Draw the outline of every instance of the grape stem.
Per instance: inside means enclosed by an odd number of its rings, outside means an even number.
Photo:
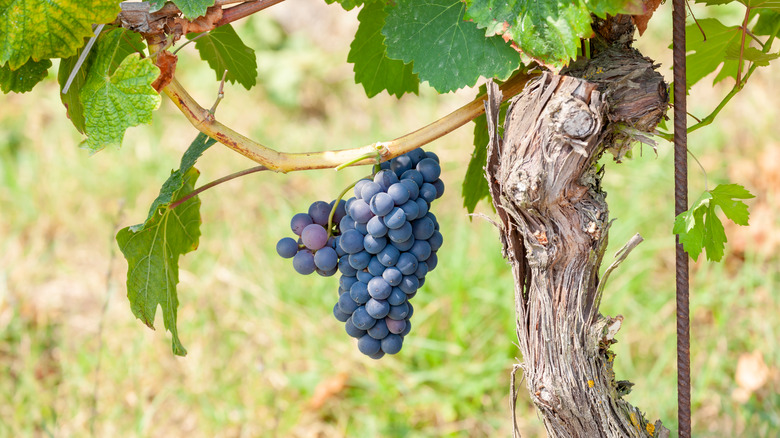
[[[334,215],[339,203],[343,198],[347,192],[353,188],[360,180],[370,178],[371,174],[360,178],[356,180],[347,187],[338,195],[330,212],[328,219],[328,229],[327,227],[328,234],[328,238],[332,237],[333,223],[333,219]]]
[[[168,208],[173,209],[195,196],[215,186],[239,177],[262,171],[270,170],[263,166],[258,166],[233,173],[208,183],[196,189],[179,199],[171,203]]]
[[[367,165],[376,162],[368,158],[359,159],[364,156],[374,157],[379,146],[383,146],[380,154],[382,162],[401,155],[435,140],[451,132],[484,113],[484,95],[479,96],[471,102],[438,120],[412,132],[385,143],[374,143],[366,146],[350,149],[300,153],[285,153],[274,150],[242,135],[210,116],[209,112],[197,103],[175,77],[162,91],[169,97],[195,128],[238,153],[247,157],[273,171],[285,173],[293,171],[333,168],[348,162],[352,165]],[[530,79],[539,74],[524,72],[513,77],[501,86],[505,100],[519,93]]]

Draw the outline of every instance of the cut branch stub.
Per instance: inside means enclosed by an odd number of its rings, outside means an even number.
[[[503,224],[502,239],[506,256],[512,264],[516,287],[517,332],[524,363],[525,380],[533,401],[542,414],[549,437],[639,437],[658,436],[666,431],[660,423],[650,424],[640,411],[621,398],[631,386],[630,382],[617,382],[612,367],[613,353],[608,349],[622,318],[605,318],[598,313],[598,270],[607,245],[608,211],[604,192],[600,189],[601,172],[597,170],[596,161],[614,138],[612,111],[625,106],[613,96],[629,96],[619,85],[614,87],[573,77],[546,74],[528,84],[523,92],[512,100],[507,111],[503,140],[497,134],[497,110],[501,97],[493,83],[488,85],[489,100],[486,104],[490,141],[486,171],[495,207]],[[621,123],[635,123],[647,114],[646,107]],[[630,87],[633,71],[615,81]],[[655,99],[666,99],[654,89]],[[654,102],[655,107],[665,107],[665,102]]]

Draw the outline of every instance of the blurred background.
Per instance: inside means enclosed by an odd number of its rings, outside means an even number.
[[[366,170],[256,173],[203,193],[200,249],[180,259],[179,331],[189,356],[174,357],[159,314],[154,332],[133,317],[125,295],[126,264],[112,239],[117,228],[141,222],[159,189],[196,133],[165,97],[153,123],[128,130],[123,147],[90,156],[78,146],[82,139],[67,119],[58,95],[54,66],[47,81],[26,95],[5,95],[0,110],[0,437],[22,436],[357,437],[510,436],[509,376],[517,357],[512,275],[501,255],[497,230],[485,220],[467,217],[459,191],[472,147],[471,124],[426,147],[441,156],[448,191],[435,207],[446,239],[438,267],[415,299],[414,327],[399,355],[374,361],[362,355],[331,314],[338,287],[336,278],[302,277],[274,253],[277,239],[290,235],[289,219],[317,199],[330,200]],[[768,437],[780,435],[780,322],[777,291],[780,287],[780,111],[778,65],[759,70],[713,125],[689,136],[689,147],[707,169],[710,187],[728,181],[745,185],[757,197],[749,201],[751,227],[726,226],[729,241],[724,262],[692,264],[692,348],[694,435],[698,437]],[[295,0],[278,5],[236,26],[245,43],[257,50],[260,85],[249,92],[229,85],[217,116],[238,131],[282,151],[315,151],[359,146],[400,136],[444,115],[475,97],[475,88],[440,97],[425,85],[418,96],[366,98],[346,61],[358,14],[318,1]],[[650,147],[637,148],[634,159],[619,165],[606,158],[605,185],[614,223],[605,262],[636,232],[646,239],[609,279],[601,313],[626,318],[615,347],[617,377],[637,383],[628,400],[675,430],[676,399],[672,149],[663,141],[655,154]],[[179,54],[178,77],[203,106],[212,103],[218,86],[214,75],[190,45]],[[670,3],[666,3],[636,46],[665,66],[659,70],[671,80]],[[217,144],[198,161],[201,184],[254,164]],[[710,77],[692,90],[689,112],[704,117],[728,91],[732,84],[711,85]],[[516,413],[524,437],[544,436],[544,429],[522,386]],[[702,172],[690,162],[691,201],[705,188]],[[722,8],[721,13],[737,25],[739,9]],[[493,215],[484,203],[478,210]]]

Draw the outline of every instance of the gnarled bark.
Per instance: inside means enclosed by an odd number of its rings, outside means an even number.
[[[486,170],[495,207],[501,219],[505,255],[512,265],[516,288],[517,333],[523,358],[522,368],[531,398],[541,413],[550,437],[643,437],[669,435],[659,421],[652,423],[637,409],[621,398],[630,388],[630,382],[617,382],[612,368],[613,353],[609,350],[623,317],[603,317],[598,310],[600,300],[598,271],[607,244],[608,210],[600,183],[602,173],[595,164],[605,150],[611,150],[619,156],[624,153],[632,133],[652,130],[663,116],[667,103],[666,86],[650,62],[625,44],[601,50],[599,57],[578,68],[577,73],[589,80],[546,73],[511,101],[507,111],[503,140],[498,136],[496,127],[500,101],[498,88],[492,82],[488,86],[487,118],[491,139]]]

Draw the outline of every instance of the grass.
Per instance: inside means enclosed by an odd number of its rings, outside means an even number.
[[[195,133],[165,100],[153,124],[128,131],[124,147],[91,156],[76,147],[81,139],[66,119],[53,80],[27,95],[8,95],[0,114],[0,371],[0,436],[259,436],[509,436],[509,374],[516,357],[512,279],[493,226],[480,219],[469,220],[461,206],[459,190],[470,149],[470,129],[464,128],[429,146],[442,158],[447,191],[435,208],[446,238],[438,267],[415,299],[414,327],[401,354],[378,362],[363,357],[330,314],[336,294],[336,280],[295,275],[289,262],[274,255],[275,241],[289,233],[288,219],[316,199],[329,199],[366,170],[322,171],[281,175],[261,173],[231,182],[203,194],[201,248],[181,259],[179,330],[189,356],[174,358],[159,316],[152,332],[131,315],[124,294],[125,263],[113,246],[114,227],[141,222],[158,189]],[[730,227],[727,257],[722,264],[695,263],[692,278],[694,432],[697,437],[776,436],[780,427],[778,372],[778,257],[756,230]],[[398,136],[446,113],[472,98],[473,90],[439,98],[428,89],[399,100],[383,95],[369,101],[352,81],[343,46],[335,53],[323,51],[301,34],[288,34],[266,19],[243,28],[255,47],[265,47],[259,57],[268,86],[249,91],[230,86],[217,115],[240,131],[285,151],[321,150],[357,146]],[[647,239],[610,278],[601,312],[626,317],[615,348],[617,377],[637,383],[628,400],[673,428],[676,415],[671,160],[670,146],[663,144],[657,158],[645,147],[643,157],[618,165],[608,162],[605,183],[614,223],[607,259],[636,231]],[[714,126],[692,135],[691,148],[708,168],[711,183],[728,179],[745,184],[760,197],[752,202],[753,220],[763,210],[768,235],[779,228],[778,169],[763,158],[780,148],[776,138],[777,103],[765,104],[764,97],[780,94],[770,71],[759,74]],[[214,99],[213,73],[196,63],[197,56],[185,49],[179,67],[183,81],[203,104]],[[198,162],[202,183],[252,164],[216,145]],[[737,361],[756,350],[769,376],[746,393],[744,371]],[[544,435],[541,423],[522,389],[517,418],[524,436]],[[704,112],[724,89],[699,93],[692,113]],[[703,188],[699,171],[691,168],[692,196]]]

